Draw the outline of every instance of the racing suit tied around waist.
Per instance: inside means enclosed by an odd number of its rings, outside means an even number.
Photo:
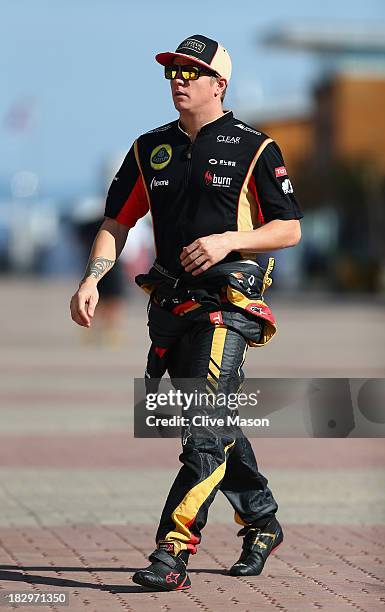
[[[194,323],[209,322],[217,327],[226,327],[242,334],[250,347],[258,347],[266,345],[276,333],[276,324],[274,316],[264,300],[264,292],[273,282],[270,276],[275,264],[274,258],[270,256],[266,270],[252,260],[243,260],[215,265],[196,277],[186,272],[177,277],[155,261],[149,272],[135,277],[136,284],[150,295],[148,310],[149,335],[152,342],[148,355],[145,378],[148,391],[156,392],[159,383],[149,381],[153,378],[160,379],[167,369],[167,351]]]

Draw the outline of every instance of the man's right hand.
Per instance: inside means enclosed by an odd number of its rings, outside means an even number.
[[[97,285],[94,278],[89,277],[81,283],[78,290],[71,298],[70,307],[72,320],[79,325],[89,328],[91,325],[92,319],[94,315],[95,309],[99,299],[99,294],[97,289]]]

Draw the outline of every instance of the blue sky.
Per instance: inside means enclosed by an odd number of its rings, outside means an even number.
[[[7,188],[13,173],[22,168],[39,174],[41,195],[83,195],[101,192],[103,164],[120,152],[126,150],[137,135],[174,118],[175,114],[169,95],[169,84],[162,78],[162,68],[152,59],[157,52],[172,49],[187,36],[200,32],[221,41],[230,51],[233,62],[233,76],[226,101],[228,107],[236,109],[251,104],[260,109],[279,100],[297,98],[305,102],[309,97],[309,88],[317,73],[318,62],[311,54],[264,47],[260,38],[275,27],[302,21],[322,23],[326,21],[379,23],[385,21],[385,0],[324,0],[319,5],[305,0],[275,0],[269,3],[256,0],[223,1],[197,0],[191,3],[147,0],[141,3],[122,0],[0,0],[0,188]],[[31,99],[31,127],[23,132],[10,130],[6,119],[11,109],[22,99]]]

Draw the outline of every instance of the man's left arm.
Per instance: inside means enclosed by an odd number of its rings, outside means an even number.
[[[300,206],[294,195],[292,183],[289,179],[281,151],[275,141],[267,145],[256,163],[249,181],[249,189],[255,202],[256,214],[261,225],[254,230],[244,231],[229,231],[200,238],[190,245],[184,248],[181,255],[181,262],[187,272],[197,275],[224,259],[232,251],[243,253],[254,253],[271,251],[297,245],[301,238],[300,220],[303,216]]]
[[[262,252],[294,246],[300,241],[301,235],[300,220],[303,216],[300,206],[295,197],[293,186],[289,178],[283,157],[279,146],[273,141],[266,146],[256,163],[249,181],[249,187],[256,205],[258,218],[261,225],[256,229],[244,232],[230,232],[231,250],[242,252]]]

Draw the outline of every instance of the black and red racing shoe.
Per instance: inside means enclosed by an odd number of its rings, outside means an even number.
[[[138,571],[131,578],[136,584],[153,589],[168,591],[177,591],[189,589],[191,586],[191,582],[187,572],[187,565],[189,552],[184,550],[175,555],[168,551],[172,550],[168,541],[166,546],[164,542],[159,542],[157,549],[148,557],[151,563],[148,567]]]

